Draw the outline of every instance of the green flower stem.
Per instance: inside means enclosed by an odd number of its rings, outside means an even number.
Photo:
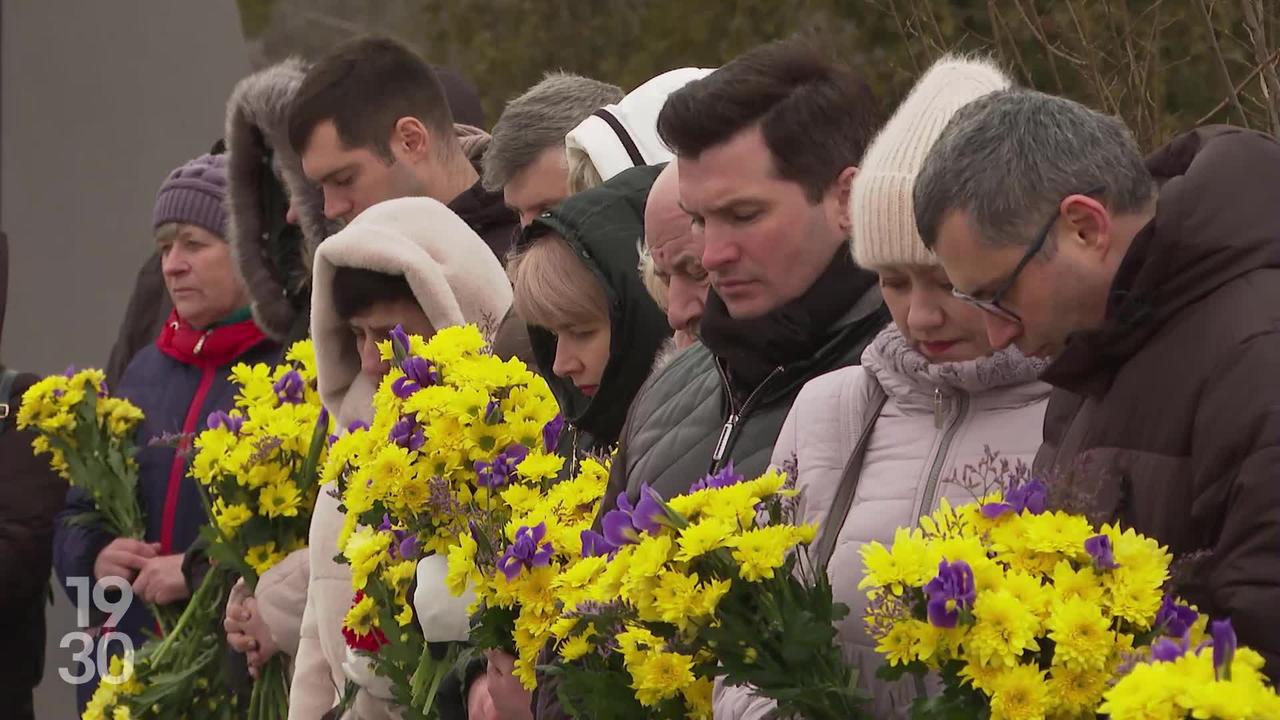
[[[206,612],[206,606],[210,595],[215,595],[221,584],[216,581],[219,574],[216,570],[210,570],[205,576],[199,587],[190,599],[185,609],[172,629],[167,632],[161,642],[152,655],[152,665],[159,665],[161,661],[174,645],[177,639],[188,626],[197,620],[192,619]]]

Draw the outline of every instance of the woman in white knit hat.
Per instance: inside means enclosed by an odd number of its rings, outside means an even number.
[[[1031,461],[1039,445],[1048,386],[1036,380],[1043,365],[1011,350],[992,353],[980,311],[953,296],[947,275],[916,233],[912,205],[912,184],[926,154],[954,112],[967,102],[1011,83],[997,67],[980,60],[944,56],[924,75],[866,152],[851,193],[852,250],[859,265],[878,272],[884,298],[894,320],[864,352],[861,366],[844,368],[811,381],[799,394],[775,446],[773,465],[796,468],[802,521],[819,523],[815,562],[825,561],[836,599],[852,609],[836,628],[845,658],[856,668],[860,685],[873,696],[871,715],[878,718],[906,717],[911,700],[926,689],[908,679],[892,683],[874,677],[880,662],[864,625],[867,597],[858,587],[862,571],[861,546],[870,541],[890,542],[897,527],[912,526],[943,497],[961,503],[972,499],[969,491],[946,481],[967,465],[977,465],[988,447],[1003,459]],[[742,688],[717,688],[715,718],[763,718],[771,705]]]

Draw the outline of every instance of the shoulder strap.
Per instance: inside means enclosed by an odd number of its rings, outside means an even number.
[[[846,464],[838,489],[826,518],[822,525],[814,559],[815,568],[825,569],[834,551],[835,545],[855,495],[870,437],[888,397],[881,385],[867,372],[870,396],[866,405],[857,442]]]
[[[0,371],[0,436],[16,421],[13,417],[16,413],[16,407],[17,403],[13,402],[12,394],[14,385],[18,375],[16,371],[9,369]]]

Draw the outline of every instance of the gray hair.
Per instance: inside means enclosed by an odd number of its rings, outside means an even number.
[[[967,212],[984,242],[999,245],[1030,245],[1034,240],[1033,233],[1044,224],[1065,196],[1103,188],[1098,197],[1114,215],[1142,211],[1154,198],[1155,186],[1131,133],[1119,119],[1094,111],[1074,101],[1024,89],[1007,89],[993,92],[969,103],[956,112],[928,154],[914,184],[913,199],[916,224],[926,246],[933,249],[941,221],[953,210]]]
[[[531,165],[545,149],[564,145],[565,135],[602,106],[620,101],[625,94],[618,86],[565,72],[547,73],[541,81],[507,104],[492,131],[492,140],[482,162],[484,187],[496,192],[515,175]]]

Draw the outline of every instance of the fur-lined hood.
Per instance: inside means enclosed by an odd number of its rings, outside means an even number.
[[[308,68],[301,59],[291,58],[244,78],[236,85],[228,102],[225,133],[228,156],[228,236],[239,271],[251,293],[253,314],[259,326],[271,337],[283,341],[298,325],[299,315],[306,313],[313,256],[320,242],[337,228],[323,217],[323,198],[319,190],[305,180],[300,159],[288,143],[287,120],[288,107]],[[286,192],[284,209],[291,199],[298,213],[302,238],[287,233],[277,191],[281,181]],[[271,174],[263,172],[270,161]]]

